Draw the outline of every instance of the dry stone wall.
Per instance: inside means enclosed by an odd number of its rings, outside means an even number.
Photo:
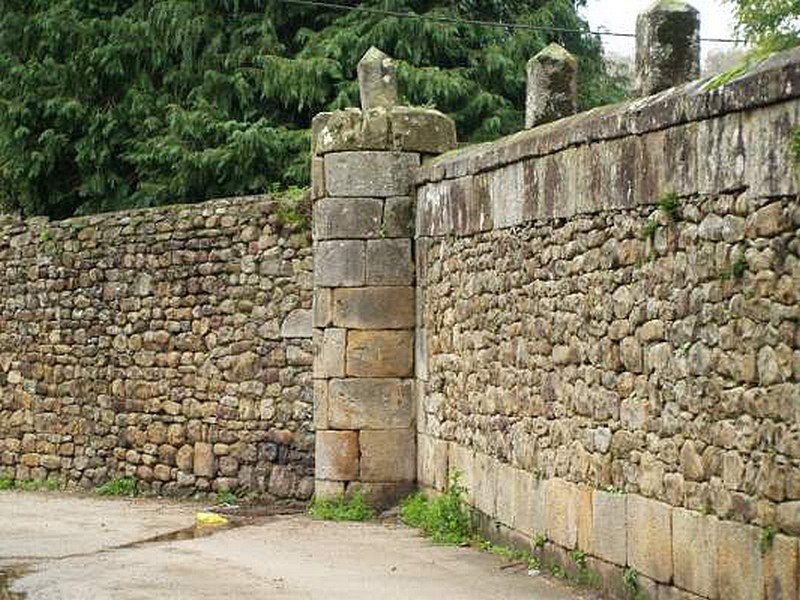
[[[311,340],[312,259],[309,233],[283,224],[270,198],[251,197],[50,222],[43,219],[18,220],[0,216],[0,477],[22,480],[58,479],[87,489],[119,476],[134,476],[143,491],[180,495],[226,490],[261,493],[281,498],[308,499],[313,491],[313,451],[311,369],[313,359]]]
[[[535,547],[547,563],[559,563],[575,576],[593,580],[614,597],[630,597],[633,578],[647,598],[750,600],[798,598],[798,542],[800,523],[800,203],[790,144],[800,117],[800,53],[778,57],[759,71],[716,91],[694,83],[647,99],[570,118],[495,142],[442,157],[421,169],[417,202],[418,481],[425,487],[443,489],[452,470],[462,471],[471,503],[485,516],[485,531]]]

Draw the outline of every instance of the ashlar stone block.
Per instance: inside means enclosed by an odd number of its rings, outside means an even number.
[[[358,63],[357,70],[360,93],[361,106],[364,111],[379,107],[388,108],[397,104],[398,96],[398,89],[395,63],[388,55],[375,47],[371,47]]]
[[[367,242],[367,285],[405,286],[410,285],[414,282],[415,266],[411,250],[412,243],[410,239],[384,239],[380,240],[371,240]]]
[[[730,521],[718,521],[717,526],[717,569],[719,598],[727,600],[764,600],[763,559],[760,549],[760,536],[761,532],[759,528]]]
[[[411,377],[413,373],[413,356],[414,338],[413,331],[408,330],[384,330],[380,331],[349,331],[347,335],[346,364],[346,374],[350,377]]]
[[[639,572],[658,582],[667,583],[672,579],[673,571],[671,515],[672,509],[669,505],[634,494],[627,497],[627,509],[628,519],[627,528],[628,564]]]
[[[413,287],[370,287],[366,288],[346,288],[338,289],[333,292],[333,321],[334,325],[351,329],[409,329],[414,327],[415,321],[415,305],[414,301],[415,291]]]
[[[340,239],[359,239],[376,238],[380,234],[383,214],[383,201],[375,198],[325,198],[315,203],[313,220],[315,240]]]
[[[366,277],[366,247],[364,242],[356,240],[346,241],[322,241],[317,243],[315,247],[314,266],[314,285],[320,287],[345,287],[364,286]]]
[[[763,553],[764,591],[766,600],[786,600],[798,598],[798,578],[800,574],[798,570],[798,538],[776,534]]]
[[[717,518],[693,511],[676,508],[672,512],[673,542],[673,560],[675,572],[675,584],[679,587],[704,597],[717,598]]]
[[[317,431],[315,449],[315,474],[317,479],[337,481],[349,481],[358,479],[360,466],[359,459],[359,433],[355,431]]]
[[[365,430],[360,433],[361,467],[360,480],[367,482],[384,482],[413,481],[416,473],[415,433],[412,428],[402,430]]]
[[[700,76],[700,22],[698,10],[682,0],[660,0],[637,17],[636,32],[636,88],[640,96],[646,96],[695,79]]]
[[[329,401],[329,426],[334,429],[406,429],[411,427],[413,423],[414,380],[388,379],[335,379],[330,382]]]
[[[626,533],[627,511],[627,496],[620,494],[615,494],[596,490],[593,495],[593,531],[591,545],[587,550],[597,557],[620,566],[625,566],[627,558],[627,537]]]
[[[421,485],[442,491],[446,488],[447,483],[448,455],[449,446],[448,442],[425,434],[417,434],[417,479]]]
[[[342,152],[325,155],[325,177],[328,194],[332,197],[370,197],[383,198],[408,195],[411,191],[417,169],[420,164],[420,155],[416,153],[406,153],[373,151],[361,152]]]
[[[563,548],[572,549],[577,546],[578,522],[577,507],[578,485],[557,478],[547,481],[547,534],[548,538]]]
[[[313,377],[318,379],[325,378],[344,377],[345,371],[346,329],[330,328],[315,331],[315,342],[316,348],[314,359]]]

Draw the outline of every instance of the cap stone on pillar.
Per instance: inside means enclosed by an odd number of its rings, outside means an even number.
[[[395,65],[393,59],[375,47],[371,47],[365,54],[357,66],[362,111],[367,111],[376,108],[389,108],[397,104],[398,98],[398,91]]]
[[[647,96],[698,78],[700,74],[700,22],[699,13],[693,6],[681,0],[659,0],[638,16],[636,30],[636,89],[639,96]]]
[[[526,129],[577,113],[577,62],[574,56],[558,44],[551,43],[530,60],[527,65]]]

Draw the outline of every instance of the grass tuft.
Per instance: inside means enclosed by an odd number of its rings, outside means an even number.
[[[313,516],[320,519],[334,521],[366,521],[374,518],[376,514],[374,508],[369,505],[364,499],[362,493],[357,493],[350,497],[340,496],[334,499],[329,499],[315,498],[308,512]]]
[[[100,486],[95,490],[99,495],[108,496],[120,496],[135,497],[137,494],[137,488],[135,479],[131,477],[123,477],[119,478],[115,478]]]
[[[468,543],[475,537],[475,528],[471,512],[464,499],[466,489],[460,482],[460,476],[459,472],[453,472],[450,477],[448,488],[444,494],[432,499],[420,493],[414,494],[402,502],[400,511],[403,522],[409,526],[419,528],[435,542],[440,544],[463,545]]]

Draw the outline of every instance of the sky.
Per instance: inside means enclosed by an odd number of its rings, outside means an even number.
[[[636,16],[652,4],[654,0],[588,0],[587,5],[582,14],[589,22],[593,29],[605,28],[610,31],[635,32]],[[734,19],[732,5],[721,0],[688,0],[692,5],[700,11],[701,25],[701,37],[728,38],[734,37]],[[633,56],[635,44],[633,39],[603,36],[602,40],[608,53]],[[711,49],[723,49],[733,47],[732,45],[706,42],[702,42],[702,49],[704,57]]]

